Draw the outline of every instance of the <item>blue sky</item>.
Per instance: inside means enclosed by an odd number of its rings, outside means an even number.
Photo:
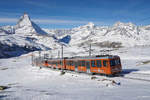
[[[25,12],[27,12],[33,21],[37,23],[40,26],[44,28],[70,28],[81,25],[86,24],[89,22],[93,22],[97,25],[112,25],[116,22],[118,21],[125,22],[131,22],[137,25],[146,25],[150,24],[150,0],[1,0],[0,3],[0,25],[15,25],[20,17]]]

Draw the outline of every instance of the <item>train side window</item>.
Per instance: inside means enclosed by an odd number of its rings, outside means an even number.
[[[70,66],[70,61],[68,61],[68,66]]]
[[[82,61],[82,66],[85,66],[85,61]]]
[[[102,66],[101,61],[102,60],[100,60],[95,61],[97,62],[97,67],[101,67]]]
[[[74,60],[72,66],[75,66],[75,62]]]
[[[95,60],[92,60],[91,62],[91,66],[94,67],[96,67]]]
[[[68,62],[67,60],[66,65],[69,65],[69,61]]]
[[[79,65],[78,61],[75,61],[75,67],[78,67]]]
[[[103,66],[106,67],[107,67],[107,61],[105,60],[103,60]]]
[[[73,66],[73,61],[70,61],[70,66]]]
[[[58,63],[56,60],[55,62],[56,66]]]
[[[89,70],[90,66],[90,62],[88,61],[86,61],[86,68],[88,68]]]

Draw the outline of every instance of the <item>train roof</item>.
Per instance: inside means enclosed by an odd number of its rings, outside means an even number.
[[[69,60],[76,59],[109,59],[118,58],[120,56],[116,55],[97,55],[93,56],[82,56],[68,57],[64,57],[63,59],[67,59]],[[60,60],[63,58],[50,58],[47,60]]]

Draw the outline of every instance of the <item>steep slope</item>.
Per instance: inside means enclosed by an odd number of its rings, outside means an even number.
[[[29,16],[27,16],[29,15],[25,13],[23,16],[22,15],[18,22],[16,26],[14,26],[15,28],[15,33],[19,34],[23,34],[24,32],[24,35],[28,35],[26,34],[30,35],[34,33],[35,34],[36,33],[40,35],[46,35],[46,32],[44,31],[37,25],[33,22],[31,20]]]

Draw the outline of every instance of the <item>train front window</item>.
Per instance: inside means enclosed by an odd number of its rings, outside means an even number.
[[[95,60],[92,60],[91,62],[91,66],[94,67],[96,67]]]
[[[107,61],[105,60],[103,60],[103,66],[106,67],[107,67]]]
[[[118,65],[121,64],[120,61],[120,59],[117,59],[116,61]]]
[[[97,60],[96,63],[97,61],[97,67],[101,67],[101,60]]]
[[[110,66],[115,66],[117,64],[116,60],[110,60]]]

